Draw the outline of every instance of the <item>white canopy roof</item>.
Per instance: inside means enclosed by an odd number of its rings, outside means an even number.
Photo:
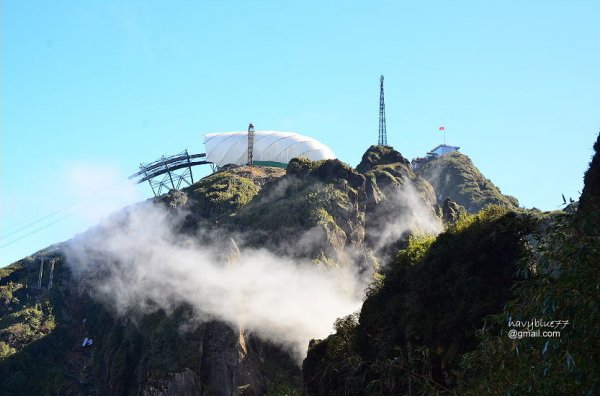
[[[304,157],[311,160],[334,159],[335,155],[329,148],[315,139],[292,132],[268,131],[256,131],[254,141],[253,160],[257,162],[276,162],[286,164],[293,158]],[[212,133],[204,135],[204,142],[206,150],[206,160],[220,166],[231,164],[243,165],[247,163],[247,150],[248,144],[246,131],[239,132]]]

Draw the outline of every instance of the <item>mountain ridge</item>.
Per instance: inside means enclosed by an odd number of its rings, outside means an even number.
[[[445,327],[454,328],[460,317],[475,327],[484,316],[500,312],[499,303],[511,298],[510,285],[525,278],[512,274],[520,269],[515,260],[529,251],[520,244],[524,236],[537,247],[549,228],[541,224],[557,224],[561,214],[543,215],[516,209],[516,201],[502,196],[491,182],[483,182],[470,201],[468,187],[455,203],[446,178],[440,195],[428,181],[435,169],[413,171],[408,161],[390,146],[371,146],[355,169],[337,160],[312,161],[293,159],[286,168],[241,167],[219,171],[182,190],[173,190],[151,202],[163,209],[148,214],[166,218],[178,249],[193,254],[190,246],[212,245],[216,252],[212,259],[226,262],[231,255],[231,242],[242,258],[265,249],[286,260],[300,260],[326,278],[330,271],[351,270],[358,281],[370,287],[360,315],[345,317],[335,323],[336,332],[324,341],[311,341],[303,372],[283,346],[269,341],[239,320],[217,318],[189,321],[200,313],[184,299],[169,310],[152,300],[139,302],[152,308],[148,311],[120,313],[99,300],[93,273],[75,273],[65,254],[66,244],[56,245],[0,270],[0,388],[1,392],[28,394],[67,393],[138,394],[151,395],[184,394],[356,394],[406,391],[406,387],[425,387],[439,393],[462,384],[463,378],[447,375],[452,370],[466,370],[465,355],[478,353],[477,338],[470,330],[456,340],[440,337]],[[122,226],[156,227],[162,224],[142,215],[138,224],[126,221],[140,209],[140,204],[112,219],[96,230],[100,246],[110,240],[111,227]],[[469,307],[472,299],[441,298],[454,314],[423,310],[423,306],[435,309],[440,294],[430,294],[430,285],[455,284],[453,293],[471,295],[479,299],[479,308]],[[41,255],[56,261],[54,286],[48,292],[36,289]],[[463,188],[481,175],[469,160],[465,169],[441,158],[432,161],[438,168],[446,162]],[[582,199],[591,217],[596,211],[591,186]],[[321,376],[324,367],[336,369],[353,387],[339,385],[342,377]],[[406,370],[434,374],[423,383],[406,376]],[[414,357],[385,366],[385,359],[394,359],[396,350]],[[404,331],[385,323],[382,317],[408,323]],[[492,201],[498,204],[475,215],[466,213]],[[462,269],[457,273],[448,272],[447,259]],[[595,176],[597,165],[586,174],[586,187]],[[433,361],[415,357],[429,348]],[[221,275],[245,267],[218,267]],[[93,338],[93,346],[81,347],[83,337]],[[106,267],[109,272],[128,267],[118,264]],[[42,285],[48,285],[48,268],[42,274]],[[483,292],[498,283],[498,294]],[[376,378],[396,378],[392,386]],[[460,316],[461,309],[472,309],[471,316]],[[369,379],[365,384],[354,382],[359,377]],[[454,250],[454,258],[439,258]],[[397,301],[391,304],[382,292]],[[100,266],[111,262],[95,259]],[[365,366],[364,359],[378,364]],[[475,381],[464,387],[477,388]],[[464,163],[466,157],[453,156]]]

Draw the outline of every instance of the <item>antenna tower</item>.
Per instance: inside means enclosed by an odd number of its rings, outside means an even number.
[[[382,145],[387,146],[387,142],[386,121],[385,113],[384,90],[384,77],[382,74],[380,77],[380,95],[379,118],[379,130],[378,145]]]
[[[254,131],[255,133],[254,127],[252,123],[250,123],[248,127],[248,152],[247,159],[248,165],[252,165],[253,163],[253,155],[254,135]]]

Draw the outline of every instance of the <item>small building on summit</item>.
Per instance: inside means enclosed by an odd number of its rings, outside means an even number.
[[[332,150],[322,143],[313,138],[290,132],[272,131],[255,131],[253,145],[253,165],[272,166],[286,168],[290,159],[303,157],[312,160],[335,159],[335,155]],[[214,164],[219,168],[228,165],[246,165],[248,161],[248,132],[241,132],[211,133],[204,135],[204,142],[206,150],[206,161]]]
[[[428,152],[428,156],[441,156],[452,152],[457,151],[461,148],[457,146],[451,146],[443,144],[441,144],[436,147]]]
[[[445,155],[459,150],[461,148],[457,146],[451,146],[444,144],[440,144],[433,149],[429,151],[425,157],[420,157],[416,158],[411,161],[411,166],[413,170],[417,170],[425,163],[431,160]]]

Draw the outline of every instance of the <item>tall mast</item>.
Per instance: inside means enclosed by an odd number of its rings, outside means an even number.
[[[383,145],[387,146],[387,142],[386,121],[385,113],[384,90],[384,77],[382,74],[380,77],[380,95],[379,118],[379,128],[378,145]]]
[[[255,133],[254,127],[252,123],[250,123],[248,127],[248,152],[247,159],[248,165],[252,165],[253,163],[253,155],[254,135],[254,131]]]

